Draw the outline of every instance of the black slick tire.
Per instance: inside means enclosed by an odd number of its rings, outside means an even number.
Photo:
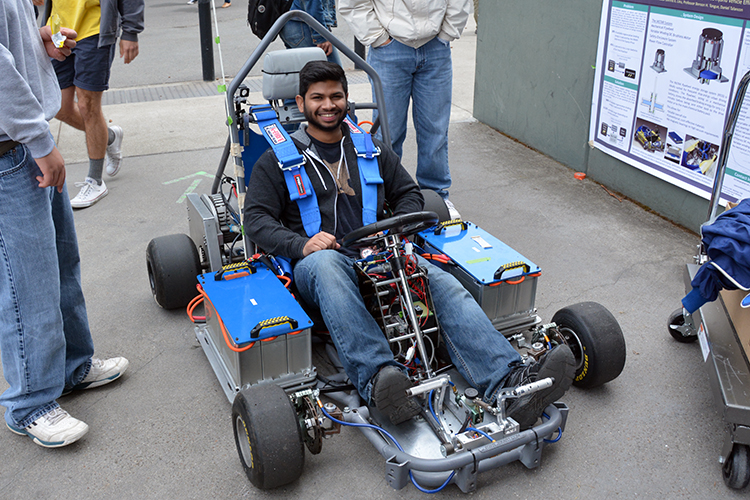
[[[232,419],[236,445],[241,463],[250,482],[259,489],[267,490],[288,484],[298,479],[302,473],[304,465],[304,447],[300,428],[296,412],[289,398],[282,388],[274,384],[264,384],[247,388],[236,395],[232,409]]]
[[[425,202],[423,210],[433,212],[437,214],[439,218],[439,222],[443,222],[451,220],[450,212],[442,197],[435,191],[429,189],[421,190]]]
[[[147,270],[152,293],[158,305],[167,310],[182,308],[186,307],[191,300],[198,295],[196,287],[197,283],[196,277],[201,273],[200,259],[196,248],[190,237],[184,234],[173,234],[152,239],[149,243],[147,249]]]
[[[594,302],[583,302],[560,309],[552,319],[573,352],[576,362],[576,369],[573,385],[582,388],[595,388],[615,379],[623,370],[626,359],[626,348],[622,330],[613,315],[603,306]]]

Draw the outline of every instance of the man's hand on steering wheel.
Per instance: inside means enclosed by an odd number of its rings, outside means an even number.
[[[307,256],[312,253],[320,250],[329,249],[336,250],[340,248],[340,244],[336,240],[335,236],[321,231],[310,238],[306,243],[303,249],[303,255]]]

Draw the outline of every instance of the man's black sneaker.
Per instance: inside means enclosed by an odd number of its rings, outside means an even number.
[[[568,345],[558,345],[543,356],[538,362],[515,367],[506,378],[503,384],[503,388],[511,388],[526,384],[549,377],[553,378],[553,385],[549,388],[538,391],[531,394],[510,400],[505,413],[519,423],[521,429],[529,428],[537,421],[546,407],[561,398],[571,385],[574,377],[575,369],[575,359]]]
[[[389,417],[391,422],[396,425],[406,421],[417,415],[421,412],[421,408],[417,401],[407,396],[406,390],[412,387],[412,383],[408,376],[397,367],[390,365],[383,368],[374,377],[371,398],[372,404],[381,412]]]

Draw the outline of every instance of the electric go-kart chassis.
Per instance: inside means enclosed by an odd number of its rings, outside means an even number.
[[[232,421],[239,458],[252,484],[264,490],[291,483],[302,475],[305,445],[311,453],[321,453],[323,439],[339,432],[342,425],[358,427],[385,459],[387,483],[400,490],[410,481],[422,491],[433,492],[453,483],[466,493],[475,490],[477,473],[518,460],[531,469],[539,465],[544,447],[559,440],[565,428],[569,408],[558,402],[547,407],[540,423],[524,431],[505,411],[507,401],[550,387],[551,378],[502,391],[495,403],[489,404],[461,377],[441,348],[440,326],[432,303],[427,272],[415,256],[426,258],[455,276],[480,304],[497,329],[512,342],[527,363],[539,358],[556,345],[566,343],[576,356],[576,386],[597,387],[617,377],[625,364],[625,343],[618,323],[603,306],[590,302],[563,308],[545,325],[536,313],[534,298],[541,269],[471,222],[449,219],[447,207],[435,193],[426,192],[426,211],[382,220],[347,235],[343,244],[355,248],[372,247],[370,254],[355,262],[364,301],[390,342],[395,360],[405,366],[415,385],[408,391],[423,407],[420,415],[397,426],[362,400],[347,380],[331,342],[324,342],[334,373],[319,374],[312,362],[313,322],[292,295],[291,270],[282,260],[258,251],[240,229],[246,171],[267,146],[263,138],[251,130],[254,114],[245,108],[250,94],[241,83],[285,23],[292,19],[303,20],[371,76],[376,99],[383,102],[378,75],[358,56],[304,12],[291,11],[280,18],[229,86],[230,134],[211,195],[188,194],[189,235],[171,235],[153,239],[147,248],[147,265],[152,292],[159,306],[172,309],[186,306],[196,326],[196,335],[232,407]],[[279,101],[271,103],[275,112],[289,121],[300,120]],[[235,179],[223,174],[229,155],[235,160]],[[198,303],[203,302],[205,319],[193,315]],[[379,109],[380,123],[387,124],[385,110]],[[223,184],[231,184],[229,197],[224,194]],[[378,107],[368,103],[358,109]]]

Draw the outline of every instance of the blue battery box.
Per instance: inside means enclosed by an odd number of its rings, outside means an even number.
[[[206,325],[196,329],[198,338],[229,400],[240,390],[257,383],[272,381],[284,388],[297,387],[313,384],[316,376],[311,357],[311,332],[312,322],[293,296],[284,286],[277,276],[264,265],[259,263],[245,263],[226,267],[218,273],[206,273],[197,277],[207,297],[204,303],[206,314]]]
[[[435,263],[455,276],[477,301],[497,329],[507,335],[529,328],[541,321],[536,314],[535,301],[537,281],[542,272],[539,267],[519,253],[486,231],[468,221],[449,221],[449,223],[442,223],[435,229],[431,229],[420,232],[415,238],[415,242],[429,254],[445,256],[441,259],[432,259]],[[451,261],[446,264],[439,261],[448,257]]]
[[[208,273],[198,276],[199,282],[208,296],[211,303],[222,320],[227,331],[232,333],[232,340],[238,348],[255,341],[261,341],[275,336],[287,334],[297,330],[312,327],[312,322],[298,303],[273,272],[261,264],[251,264],[222,274],[217,281],[215,273]]]

